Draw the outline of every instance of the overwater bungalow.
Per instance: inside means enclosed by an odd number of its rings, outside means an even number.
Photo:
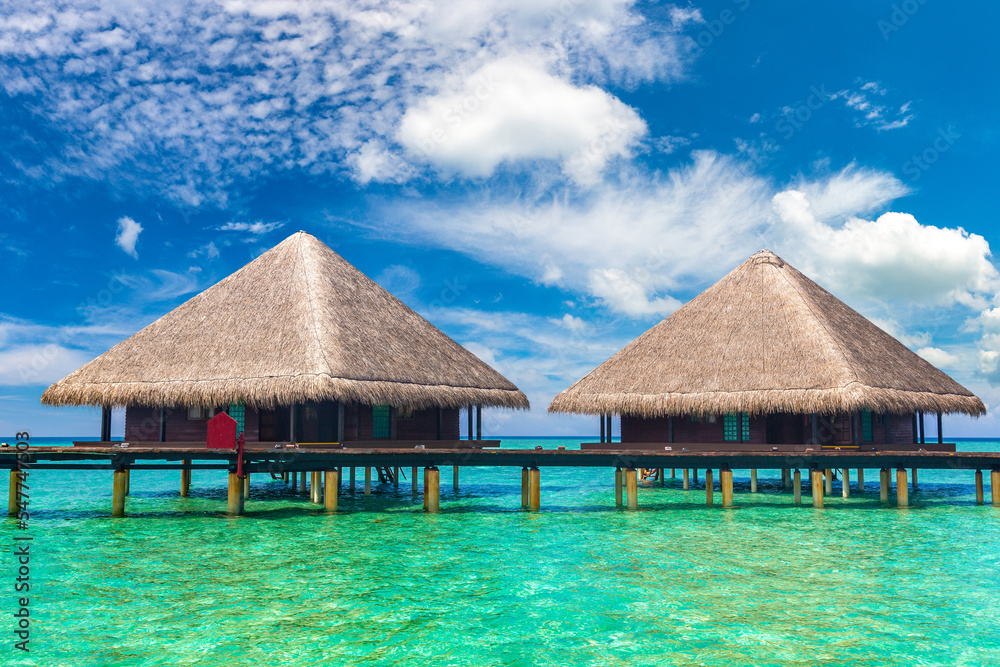
[[[979,398],[770,251],[756,253],[715,284],[636,339],[598,367],[554,398],[548,411],[600,415],[602,442],[610,440],[611,414],[619,415],[622,447],[632,443],[684,444],[687,449],[774,450],[821,448],[855,448],[861,450],[947,449],[941,434],[942,413],[961,413],[978,416],[986,411]],[[937,443],[927,443],[924,435],[924,413],[937,415]]]
[[[528,409],[528,400],[516,386],[427,321],[310,234],[299,232],[45,390],[43,404],[103,406],[102,441],[111,441],[111,408],[125,407],[125,442],[205,442],[208,420],[219,411],[229,412],[248,442],[321,443],[400,440],[459,440],[461,408],[467,408],[471,437],[473,405],[481,418],[481,406]]]

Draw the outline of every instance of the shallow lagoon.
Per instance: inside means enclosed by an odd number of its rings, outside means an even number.
[[[643,487],[637,513],[615,509],[611,469],[542,469],[542,511],[521,511],[519,469],[463,468],[460,493],[451,491],[451,470],[442,468],[442,514],[427,516],[405,480],[399,489],[378,486],[372,498],[344,492],[338,515],[330,517],[279,482],[254,477],[246,516],[227,518],[225,473],[195,470],[190,498],[178,498],[179,472],[133,471],[126,520],[110,519],[111,474],[105,471],[31,472],[32,598],[32,653],[18,656],[9,633],[0,652],[4,664],[46,665],[401,664],[415,663],[490,665],[651,663],[693,665],[771,664],[982,665],[1000,662],[1000,509],[975,506],[972,471],[923,471],[910,509],[883,506],[878,499],[877,470],[866,471],[867,493],[842,500],[838,481],[824,511],[794,504],[776,472],[761,472],[759,493],[750,495],[747,471],[736,471],[736,509],[705,508],[702,484],[687,493],[675,485]],[[579,439],[507,439],[504,446],[577,446]],[[962,442],[962,450],[999,451],[999,442]],[[16,530],[9,520],[3,526],[8,547]],[[13,594],[8,587],[4,612],[14,611]],[[13,558],[8,556],[7,576],[14,580]]]

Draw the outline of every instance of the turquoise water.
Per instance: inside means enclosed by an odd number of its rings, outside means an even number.
[[[838,481],[824,511],[795,505],[776,474],[761,472],[760,493],[750,495],[748,473],[736,470],[736,509],[705,508],[702,482],[688,493],[675,486],[641,488],[637,513],[615,509],[612,469],[542,469],[542,511],[521,511],[519,469],[462,468],[460,493],[451,490],[451,468],[441,469],[442,514],[426,515],[406,480],[399,489],[376,487],[375,495],[342,493],[339,513],[330,517],[279,483],[254,479],[246,516],[227,518],[225,472],[194,471],[190,498],[178,498],[179,472],[133,471],[126,519],[110,519],[111,472],[31,472],[31,527],[26,533],[5,520],[4,617],[0,663],[14,665],[241,665],[378,664],[535,665],[651,663],[669,665],[985,665],[1000,662],[1000,509],[974,505],[973,472],[922,472],[910,509],[883,506],[878,499],[878,470],[866,471],[867,494],[842,500]],[[31,654],[13,650],[13,534],[32,536]],[[576,446],[577,440],[508,439],[504,446]],[[998,451],[998,442],[964,442],[961,450]]]

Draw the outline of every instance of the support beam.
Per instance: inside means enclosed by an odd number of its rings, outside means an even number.
[[[676,470],[677,469],[673,468],[671,470],[671,479],[675,479],[676,477]]]
[[[324,482],[323,486],[324,490],[323,504],[325,510],[333,512],[337,511],[338,499],[338,495],[340,484],[340,474],[338,469],[324,471]]]
[[[921,409],[918,413],[919,441],[921,445],[925,444],[925,424],[924,413]]]
[[[605,420],[604,413],[599,413],[600,429],[600,438],[599,442],[603,443],[607,442],[605,428],[606,424]]]
[[[863,494],[865,482],[864,481],[864,468],[857,468],[857,490],[859,494]]]
[[[9,489],[8,512],[8,516],[16,516],[20,511],[21,498],[20,487],[20,473],[16,470],[10,470],[9,475]]]
[[[908,495],[909,497],[909,492],[907,480],[907,472],[905,468],[898,468],[896,471],[896,476],[897,480],[896,484],[897,498],[897,505],[900,507],[907,507],[909,504]]]
[[[102,412],[101,441],[106,442],[111,441],[111,432],[112,410],[110,407],[103,407]]]
[[[784,491],[791,490],[792,487],[791,470],[782,468],[782,483]]]
[[[540,506],[540,470],[536,467],[529,468],[529,509],[539,510]]]
[[[758,487],[757,473],[757,469],[750,469],[750,487],[751,493],[757,493]]]
[[[112,517],[122,517],[125,513],[125,504],[127,481],[127,470],[115,470],[113,476],[113,490]]]
[[[621,507],[623,503],[623,471],[619,466],[615,471],[615,503],[616,507]]]
[[[322,504],[321,481],[321,471],[312,471],[310,476],[311,496],[311,501],[315,504]]]
[[[975,470],[975,482],[976,504],[981,506],[984,502],[984,495],[983,474],[981,470]]]
[[[689,477],[689,469],[685,468],[683,471],[683,490],[689,490],[690,486]]]
[[[794,500],[795,504],[801,504],[801,473],[799,469],[794,469],[794,475],[793,484]]]
[[[845,467],[842,471],[842,498],[848,498],[850,494],[850,490],[849,469]]]
[[[366,465],[365,470],[365,488],[364,492],[366,496],[371,496],[371,467]],[[437,471],[436,467],[434,470]]]
[[[711,469],[707,469],[705,474],[706,492],[706,506],[714,506],[714,492],[713,473]]]
[[[418,473],[418,466],[413,466],[411,470],[411,492],[415,495],[418,491],[418,483],[417,479]]]
[[[459,491],[459,478],[460,472],[459,474],[460,467],[456,465],[453,468],[453,488],[456,493],[460,492]]]
[[[890,488],[890,474],[888,469],[884,468],[880,470],[880,500],[883,502],[887,502]]]
[[[942,416],[942,412],[938,411],[937,414],[937,440],[938,444],[943,444],[944,440],[943,439]]]
[[[522,509],[528,507],[529,501],[529,471],[527,467],[522,467],[521,476],[521,505]]]
[[[243,481],[237,476],[236,472],[230,472],[228,476],[228,496],[227,513],[230,515],[241,515],[244,509],[244,505],[242,489]]]
[[[476,440],[482,440],[482,405],[477,405],[476,408],[477,412],[476,427]]]
[[[356,487],[356,474],[355,467],[351,466],[349,470],[349,491],[353,493]],[[294,485],[294,472],[293,474],[293,487]]]
[[[991,500],[993,506],[1000,506],[1000,470],[992,470],[990,475],[991,491]]]
[[[692,480],[692,484],[697,485],[698,481],[698,470],[697,468],[693,468],[692,470],[691,468]]]
[[[426,512],[433,513],[439,512],[440,506],[439,482],[440,480],[439,469],[435,467],[428,467],[424,469],[424,508]]]
[[[182,469],[181,474],[181,480],[180,497],[187,497],[189,492],[191,480],[191,469],[188,467],[186,469]],[[185,459],[181,461],[183,466],[190,466],[192,461],[189,459]]]
[[[467,408],[467,436],[470,441],[474,439],[474,418],[473,405],[469,404]]]
[[[400,467],[396,465],[393,469],[393,484],[395,488],[399,488],[400,471]]]
[[[720,469],[719,472],[720,483],[722,498],[722,504],[724,508],[731,508],[733,505],[733,474],[731,469]]]
[[[244,501],[249,498],[250,480],[249,473],[246,473],[242,479],[242,492]]]
[[[612,414],[607,412],[606,417],[606,442],[610,443],[613,441],[612,432]]]
[[[293,404],[289,407],[290,415],[290,435],[289,439],[292,444],[297,443],[298,429],[296,428],[297,416],[297,406]]]
[[[818,469],[814,469],[810,471],[812,496],[814,508],[824,508],[824,486],[823,471]]]
[[[638,507],[637,469],[630,467],[625,469],[626,504],[627,509],[634,510]]]
[[[912,472],[912,478],[911,483],[912,491],[917,491],[918,487],[918,469],[913,467]]]
[[[824,470],[825,478],[825,495],[832,495],[832,480],[833,476],[832,469],[828,468]]]

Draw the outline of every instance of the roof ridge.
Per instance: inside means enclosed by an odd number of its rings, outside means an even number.
[[[297,248],[304,276],[306,294],[309,301],[308,307],[309,315],[312,320],[314,338],[325,364],[327,374],[333,375],[333,368],[331,364],[325,348],[320,330],[316,308],[315,297],[313,293],[312,276],[310,262],[311,258],[305,258],[304,248],[306,240],[305,236],[299,236],[306,233],[299,231],[293,237],[298,236]]]

